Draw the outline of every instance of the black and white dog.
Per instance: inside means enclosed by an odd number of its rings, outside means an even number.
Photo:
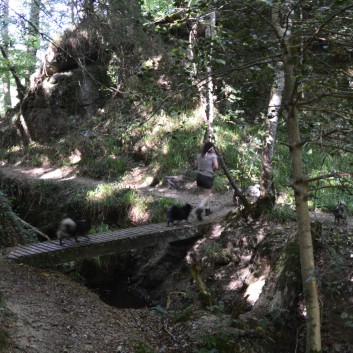
[[[58,228],[56,234],[57,237],[60,242],[60,245],[63,246],[63,239],[66,238],[74,236],[76,242],[80,242],[78,240],[78,236],[83,236],[88,237],[88,233],[90,229],[90,222],[84,219],[79,220],[75,221],[73,219],[69,218],[65,218],[59,223]]]
[[[166,211],[167,221],[168,228],[171,222],[175,226],[174,221],[178,221],[177,222],[178,225],[179,221],[186,220],[187,223],[189,223],[188,218],[190,214],[193,207],[189,204],[184,204],[186,205],[180,206],[172,205],[168,207]]]

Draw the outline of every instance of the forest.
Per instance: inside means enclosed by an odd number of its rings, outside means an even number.
[[[197,285],[200,307],[232,317],[237,336],[201,340],[189,352],[307,352],[353,352],[353,342],[349,335],[353,326],[353,309],[349,297],[353,277],[349,269],[353,239],[353,232],[350,220],[353,210],[352,183],[353,113],[353,4],[346,0],[30,0],[24,1],[0,0],[1,25],[0,62],[1,83],[0,93],[0,250],[16,245],[37,242],[40,233],[55,239],[53,224],[69,214],[90,217],[95,232],[165,221],[165,208],[181,201],[167,195],[144,195],[133,186],[134,176],[139,175],[139,183],[154,189],[170,184],[171,176],[182,182],[181,188],[194,197],[198,193],[194,180],[196,155],[205,141],[214,142],[220,166],[215,176],[213,193],[232,200],[232,210],[224,222],[223,244],[210,242],[205,248],[205,258],[211,258],[208,277],[202,271],[202,264],[189,263],[189,274]],[[268,311],[255,325],[239,323],[253,305],[253,312],[262,305],[247,302],[245,280],[234,298],[227,300],[209,290],[207,278],[222,276],[214,267],[232,264],[231,276],[241,268],[236,259],[252,246],[251,266],[258,279],[266,277],[266,286],[273,280],[277,289],[272,294]],[[97,181],[85,189],[65,181],[60,184],[44,180],[34,180],[28,185],[18,177],[19,170],[28,171],[34,168],[61,172],[78,179]],[[276,226],[263,227],[261,242],[255,235],[258,222],[265,223],[283,224],[280,239],[287,238],[281,250],[273,250]],[[348,297],[335,310],[340,319],[333,325],[332,317],[325,321],[326,307],[337,302],[344,291]],[[326,321],[330,322],[345,338],[334,343],[327,339]],[[0,351],[7,352],[8,333],[0,328]],[[157,352],[162,351],[139,344],[132,352]],[[0,286],[0,324],[6,322],[5,313]],[[283,329],[290,339],[284,339],[289,348],[280,345],[281,337],[275,333]],[[305,319],[291,313],[301,305],[305,309]],[[337,201],[344,205],[342,223],[338,220]],[[256,188],[258,192],[255,201],[249,198],[248,189]],[[329,220],[318,221],[312,217],[317,214],[329,215]],[[229,244],[236,233],[247,239]],[[250,331],[257,343],[244,343]],[[96,261],[112,267],[116,259]],[[10,178],[5,170],[12,171],[17,177]],[[268,336],[271,342],[263,343],[260,339]],[[179,303],[185,315],[185,307],[179,297]],[[159,308],[166,316],[171,311]],[[169,304],[170,292],[164,298]],[[132,254],[124,254],[126,262]],[[185,347],[175,351],[188,352]]]

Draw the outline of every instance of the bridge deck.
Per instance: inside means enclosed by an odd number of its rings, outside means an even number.
[[[171,242],[188,239],[195,237],[202,236],[212,224],[229,212],[229,209],[225,209],[206,218],[202,222],[192,221],[189,225],[181,221],[180,225],[167,227],[166,223],[153,224],[97,234],[78,238],[78,244],[73,238],[64,239],[62,247],[57,240],[48,241],[29,245],[25,245],[4,249],[3,254],[4,258],[19,262],[42,267],[93,257],[117,253],[121,251],[141,248],[150,246],[154,246],[161,242]]]

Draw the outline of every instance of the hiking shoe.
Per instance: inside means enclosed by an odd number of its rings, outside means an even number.
[[[201,221],[203,220],[202,215],[203,210],[201,208],[197,208],[195,212],[196,212],[197,218],[200,222]]]
[[[208,216],[212,214],[213,212],[209,209],[205,209],[205,216]]]

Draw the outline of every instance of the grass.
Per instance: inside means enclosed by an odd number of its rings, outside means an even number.
[[[99,199],[108,207],[113,202],[119,202],[115,189],[128,177],[131,170],[142,165],[147,168],[151,178],[156,177],[161,180],[165,175],[185,175],[192,178],[195,170],[194,159],[202,144],[205,128],[198,110],[189,110],[175,105],[171,105],[153,115],[152,119],[146,119],[144,123],[137,121],[132,122],[127,116],[112,111],[110,115],[99,117],[86,122],[87,126],[79,126],[77,131],[59,141],[46,144],[32,143],[27,147],[17,146],[0,150],[1,160],[38,166],[55,164],[59,167],[73,167],[80,175],[106,181],[114,181],[117,185],[102,183],[99,189],[92,191],[87,197],[88,202],[95,202]],[[263,131],[263,125],[253,126],[244,122],[239,124],[236,116],[219,114],[216,118],[214,127],[217,145],[230,172],[239,186],[253,185],[259,182]],[[353,188],[349,180],[333,178],[319,180],[311,185],[309,204],[312,209],[330,210],[337,199],[344,199],[352,212],[353,198],[350,192]],[[303,148],[303,159],[308,177],[315,177],[329,173],[333,170],[342,171],[349,171],[353,162],[351,154],[342,154],[339,159],[335,158],[335,154],[321,148],[314,146]],[[289,182],[291,178],[290,155],[286,146],[277,143],[273,160],[274,182],[277,192],[290,189]],[[136,201],[143,196],[138,194],[124,195],[121,200],[134,207],[136,214],[145,213],[153,203],[149,200]],[[230,187],[222,171],[219,171],[215,179],[215,190],[219,193],[224,192]],[[287,139],[279,128],[278,141]],[[161,206],[155,202],[157,209],[156,213],[161,213]],[[88,134],[80,133],[87,130]],[[151,103],[146,101],[146,106]],[[96,138],[91,138],[93,133]]]

